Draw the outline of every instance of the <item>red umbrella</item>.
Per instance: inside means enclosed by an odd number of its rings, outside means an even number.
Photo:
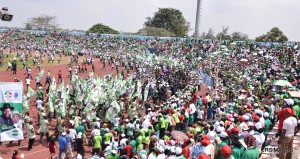
[[[180,131],[172,131],[171,134],[173,138],[180,142],[181,140],[183,143],[184,139],[189,139],[187,135],[184,133]]]

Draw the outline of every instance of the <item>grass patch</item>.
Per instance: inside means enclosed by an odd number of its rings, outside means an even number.
[[[16,55],[16,53],[11,53],[7,58],[6,55],[6,51],[4,54],[4,58],[1,68],[0,66],[0,71],[6,71],[6,70],[8,66],[8,61],[11,61],[11,63],[14,59],[14,55]],[[53,63],[51,62],[48,63],[48,56],[44,57],[44,62],[40,65],[41,67],[42,68],[46,66],[57,65],[58,65],[57,57],[59,57],[56,55]],[[70,56],[64,57],[66,56],[62,56],[61,60],[59,64],[59,65],[64,64],[68,64],[70,58],[71,58]],[[31,57],[29,57],[26,63],[31,68],[36,68],[36,64],[34,67],[33,64],[33,56]],[[23,61],[22,63],[19,59],[19,57],[17,57],[17,69],[22,69],[23,67]],[[79,58],[79,62],[82,62],[82,60],[80,61],[81,58]]]

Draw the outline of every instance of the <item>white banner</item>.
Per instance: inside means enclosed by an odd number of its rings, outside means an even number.
[[[23,86],[22,82],[0,82],[0,138],[2,142],[4,141],[23,140],[23,133],[22,122],[23,107],[23,103],[22,99],[23,95]]]

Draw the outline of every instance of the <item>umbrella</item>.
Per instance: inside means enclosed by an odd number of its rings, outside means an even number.
[[[180,131],[172,131],[171,133],[172,137],[180,142],[181,140],[181,142],[185,140],[183,139],[189,139],[187,135],[184,133]]]
[[[242,62],[247,62],[249,60],[242,58],[244,59],[239,60]]]
[[[276,82],[275,80],[273,84],[279,86],[286,86],[290,87],[293,85],[291,83],[286,80],[276,80]]]

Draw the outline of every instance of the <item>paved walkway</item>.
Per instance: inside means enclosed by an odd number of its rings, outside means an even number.
[[[292,158],[295,159],[300,159],[300,133],[299,133],[295,136],[293,144],[293,154]],[[269,138],[267,139],[272,141],[269,146],[275,148],[279,147],[278,146],[278,142],[277,144],[278,138],[275,138],[275,134],[277,133],[278,129],[277,125],[275,126],[274,126],[273,130],[269,133],[268,137]],[[267,159],[279,159],[278,153],[275,153],[265,152],[262,154],[267,156]]]

